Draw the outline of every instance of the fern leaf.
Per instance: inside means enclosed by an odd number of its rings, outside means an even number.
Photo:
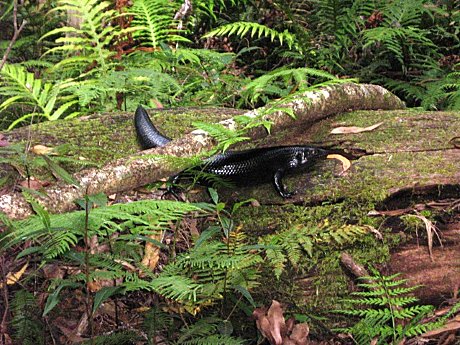
[[[202,36],[202,38],[206,38],[220,36],[230,36],[235,35],[241,38],[244,37],[250,30],[250,36],[252,37],[257,36],[257,38],[264,37],[270,38],[272,42],[276,39],[279,39],[281,46],[285,41],[290,49],[295,45],[296,41],[295,35],[292,34],[287,31],[279,32],[264,25],[252,22],[237,22],[225,25],[224,25],[213,30]]]
[[[165,0],[135,0],[130,10],[134,16],[132,24],[137,28],[134,32],[134,36],[142,40],[142,45],[155,48],[160,46],[161,43],[166,42],[189,42],[189,40],[179,35],[179,31],[173,28],[178,26],[177,21],[173,20],[175,9],[172,2]]]
[[[42,79],[36,79],[33,74],[26,71],[22,66],[16,65],[11,65],[7,64],[0,72],[0,76],[4,79],[4,83],[0,88],[0,94],[7,95],[14,95],[4,101],[0,106],[1,111],[15,104],[25,104],[29,106],[36,107],[41,111],[32,113],[27,113],[20,118],[12,122],[9,128],[9,130],[21,122],[36,115],[49,120],[56,120],[71,106],[77,102],[73,101],[74,96],[64,98],[64,94],[68,91],[58,83],[54,85],[50,83],[42,83]],[[58,102],[62,110],[53,116],[52,113]]]

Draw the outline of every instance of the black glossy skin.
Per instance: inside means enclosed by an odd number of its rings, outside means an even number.
[[[147,149],[159,146],[163,146],[170,142],[171,139],[162,135],[155,127],[149,118],[148,114],[142,106],[138,106],[135,113],[134,122],[139,142],[143,149]]]
[[[186,178],[200,173],[216,175],[225,180],[238,185],[251,185],[273,181],[275,188],[284,199],[290,197],[295,193],[286,191],[282,179],[285,174],[302,171],[302,168],[309,168],[317,161],[326,158],[330,151],[322,148],[307,146],[280,146],[237,151],[228,151],[205,160],[203,164],[175,175],[170,180],[174,183],[182,178]],[[150,120],[145,110],[139,105],[135,117],[135,125],[139,140],[144,149],[165,145],[172,140],[159,133]],[[199,182],[206,184],[206,178],[198,178]]]

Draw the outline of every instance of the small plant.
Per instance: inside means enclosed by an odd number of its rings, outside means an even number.
[[[429,305],[414,305],[418,298],[406,295],[417,289],[420,286],[404,287],[408,280],[403,279],[397,279],[400,274],[396,274],[389,276],[384,276],[374,269],[372,269],[373,276],[365,277],[360,278],[363,282],[357,285],[366,290],[352,293],[357,298],[343,301],[356,306],[356,309],[350,310],[339,310],[338,313],[346,315],[359,317],[361,319],[354,326],[338,330],[352,334],[354,340],[357,344],[361,345],[373,343],[378,344],[398,344],[406,337],[412,337],[423,333],[435,327],[436,323],[421,323],[422,319],[433,311],[433,307]]]

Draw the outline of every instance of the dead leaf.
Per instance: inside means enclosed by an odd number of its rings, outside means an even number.
[[[274,341],[273,337],[271,336],[270,329],[271,328],[270,323],[267,318],[265,314],[265,311],[262,311],[263,308],[259,308],[255,310],[254,310],[253,314],[256,318],[256,325],[263,337],[267,338],[272,344]]]
[[[89,291],[94,292],[92,293],[97,292],[100,290],[105,287],[111,287],[120,285],[123,281],[123,278],[118,278],[114,279],[103,279],[93,280],[87,283],[87,287]],[[98,271],[102,271],[100,270],[95,270]]]
[[[152,103],[154,103],[156,108],[159,109],[163,109],[164,107],[161,102],[157,99],[153,98],[152,100],[151,98]]]
[[[37,179],[32,176],[28,180],[24,180],[19,183],[20,186],[34,190],[39,190],[49,185],[50,183],[46,181],[41,181]]]
[[[369,131],[371,131],[375,129],[383,124],[383,122],[381,122],[371,126],[365,127],[358,127],[354,126],[346,127],[339,127],[332,129],[330,133],[333,134],[354,134]]]
[[[42,145],[35,145],[29,150],[32,152],[38,155],[46,155],[53,154],[53,150],[55,149]]]
[[[28,263],[27,263],[23,265],[23,266],[20,270],[15,273],[13,273],[9,272],[6,276],[6,284],[9,285],[13,285],[17,283],[26,270],[28,266]],[[3,286],[3,283],[0,282],[0,288],[4,287]]]
[[[47,279],[60,279],[64,278],[65,272],[58,264],[48,264],[43,266],[42,270],[43,270],[44,277]]]
[[[151,242],[147,242],[145,246],[144,252],[144,256],[142,260],[142,264],[150,270],[153,271],[156,267],[159,261],[160,249],[158,246]],[[148,237],[156,241],[161,242],[163,235],[162,233],[156,233],[158,234],[149,235]]]
[[[289,338],[297,345],[308,345],[309,341],[308,340],[309,331],[309,327],[307,323],[301,323],[295,325]]]
[[[291,318],[285,321],[281,304],[274,299],[269,309],[264,307],[254,309],[253,316],[256,320],[256,324],[258,329],[264,337],[268,340],[271,345],[306,345],[310,344],[308,337],[309,331],[309,327],[307,323],[295,324],[295,320]]]
[[[270,323],[271,327],[270,331],[272,335],[276,345],[281,345],[283,341],[283,338],[286,334],[286,326],[281,305],[277,300],[273,300],[271,305],[267,313],[267,318]]]
[[[433,251],[433,234],[437,237],[441,247],[443,247],[443,246],[439,233],[439,231],[435,224],[430,220],[416,211],[415,210],[416,214],[413,216],[419,219],[424,223],[427,235],[428,249],[430,258],[432,262],[434,262]]]
[[[351,162],[345,157],[341,155],[337,154],[330,154],[325,158],[330,159],[335,159],[339,160],[342,164],[342,172],[339,174],[343,175],[351,166]]]
[[[10,146],[9,145],[11,144],[8,141],[3,139],[4,137],[4,135],[2,134],[0,134],[0,147]]]

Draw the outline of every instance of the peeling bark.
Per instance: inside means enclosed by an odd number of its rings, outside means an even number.
[[[194,131],[164,147],[148,150],[133,156],[120,159],[108,164],[100,169],[88,169],[76,174],[75,178],[80,183],[79,187],[58,183],[46,189],[47,198],[39,198],[39,202],[50,212],[57,213],[71,210],[75,207],[74,200],[83,197],[86,193],[93,194],[102,192],[108,194],[132,189],[168,176],[175,172],[173,168],[165,166],[162,161],[154,158],[143,159],[138,157],[147,154],[163,154],[184,157],[195,155],[202,150],[211,148],[213,144],[211,139],[204,132]],[[272,133],[294,126],[300,123],[314,123],[331,115],[358,109],[400,109],[405,106],[399,99],[384,88],[374,85],[343,84],[324,88],[319,90],[307,92],[302,96],[284,105],[293,109],[296,119],[292,119],[282,112],[271,113],[269,119],[273,122]],[[33,214],[31,209],[20,193],[13,193],[0,196],[0,210],[12,219],[20,219]],[[236,127],[236,122],[230,119],[221,122],[227,127]],[[261,131],[256,131],[250,135],[255,139],[260,138],[266,135]],[[256,116],[263,110],[259,109],[245,114],[249,116]]]

